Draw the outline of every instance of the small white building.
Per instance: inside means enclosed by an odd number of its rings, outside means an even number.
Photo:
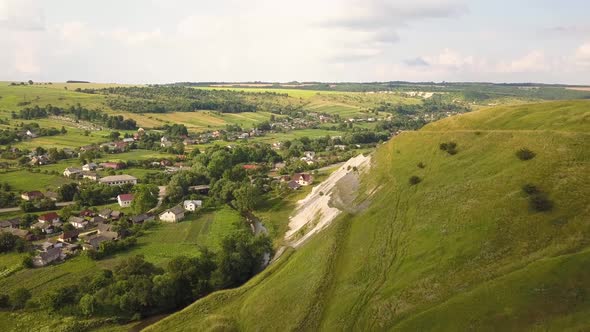
[[[94,171],[99,166],[95,163],[91,163],[93,162],[86,164],[82,166],[82,170],[85,171]]]
[[[84,219],[79,217],[71,216],[68,220],[68,221],[74,228],[79,229],[85,229],[88,225],[88,221],[87,221]]]
[[[184,219],[184,210],[182,206],[179,205],[167,210],[166,210],[158,216],[161,221],[172,222],[178,222]]]
[[[63,175],[67,177],[81,173],[82,171],[81,169],[72,167],[69,167],[64,170]]]
[[[121,194],[117,196],[117,198],[118,202],[121,207],[130,207],[133,200],[134,197],[133,194]]]
[[[202,201],[200,200],[185,200],[183,204],[186,211],[195,211],[200,208],[202,207]]]

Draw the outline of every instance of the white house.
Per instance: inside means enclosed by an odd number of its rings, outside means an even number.
[[[73,227],[77,229],[83,229],[87,227],[88,223],[85,219],[78,217],[73,216],[68,219],[68,221]]]
[[[176,206],[172,208],[164,211],[164,212],[159,215],[159,219],[163,221],[170,222],[176,222],[180,221],[185,218],[184,217],[184,210],[182,206]]]
[[[99,166],[95,163],[91,163],[93,162],[83,165],[82,170],[85,171],[94,171]]]
[[[67,177],[81,173],[82,170],[78,168],[70,167],[69,167],[64,170],[63,175]]]
[[[121,194],[117,196],[117,198],[118,202],[121,207],[127,207],[131,206],[132,201],[134,197],[133,194]]]
[[[185,200],[183,206],[184,204],[184,209],[187,211],[194,211],[202,207],[202,201],[200,200]]]

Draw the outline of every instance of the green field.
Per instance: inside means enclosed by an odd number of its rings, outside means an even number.
[[[70,259],[61,264],[35,269],[24,269],[6,277],[0,277],[0,289],[7,292],[19,287],[25,287],[31,291],[34,297],[40,296],[48,291],[64,285],[75,283],[83,276],[95,274],[98,269],[113,268],[122,258],[140,254],[145,256],[146,260],[161,266],[165,264],[173,257],[181,255],[197,255],[199,246],[217,250],[223,237],[241,227],[246,227],[241,221],[241,216],[227,207],[214,212],[208,212],[201,215],[189,215],[186,220],[179,223],[167,224],[159,224],[155,228],[147,230],[145,235],[138,239],[138,245],[130,250],[99,261],[94,261],[86,257],[81,256]],[[0,269],[18,265],[22,260],[24,254],[0,254]]]
[[[364,179],[358,200],[369,199],[369,207],[355,215],[343,215],[329,228],[295,252],[282,257],[275,265],[240,288],[214,293],[151,327],[148,331],[213,330],[346,330],[461,331],[586,330],[590,328],[590,242],[590,206],[587,201],[590,196],[590,102],[574,101],[536,104],[485,110],[440,121],[416,132],[404,132],[376,151],[371,171]],[[546,193],[554,204],[550,212],[536,212],[530,209],[527,197],[520,188],[527,183],[532,183]],[[525,147],[537,153],[530,161],[519,161],[514,152]],[[457,142],[458,154],[451,155],[439,149],[440,142]],[[423,181],[411,186],[407,180],[415,174]],[[424,168],[416,167],[422,161]]]

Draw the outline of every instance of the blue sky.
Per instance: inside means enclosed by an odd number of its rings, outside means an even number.
[[[174,1],[170,0],[97,1],[45,0],[0,0],[0,64],[0,80],[62,81],[72,79],[100,82],[157,83],[180,81],[307,81],[386,81],[390,80],[528,82],[590,84],[590,2],[581,0],[550,1],[546,0],[479,1],[455,0],[301,0],[297,1],[261,0]]]

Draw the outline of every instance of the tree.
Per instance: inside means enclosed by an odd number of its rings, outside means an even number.
[[[58,190],[59,199],[62,201],[71,201],[73,200],[75,195],[78,191],[78,187],[76,183],[66,183],[61,186]]]
[[[409,178],[409,182],[411,185],[415,185],[421,182],[423,180],[419,177],[414,175]]]
[[[80,299],[79,303],[79,307],[82,313],[86,316],[91,316],[95,313],[97,309],[98,303],[96,299],[93,295],[89,294],[84,294]]]
[[[527,148],[522,148],[516,152],[516,155],[520,160],[525,161],[532,159],[537,155],[534,152]]]
[[[218,270],[220,274],[221,278],[222,287],[234,287],[242,284],[255,274],[261,269],[265,255],[272,255],[272,244],[269,238],[264,235],[255,236],[244,230],[232,234],[222,240]]]
[[[207,166],[210,175],[214,178],[220,178],[224,171],[232,166],[232,158],[228,151],[222,150],[213,152]]]
[[[28,84],[31,85],[35,84],[34,83],[32,80],[28,80]]]
[[[1,234],[0,232],[0,253],[4,253],[12,251],[15,247],[19,238],[13,234],[9,233],[2,232]]]
[[[235,208],[242,213],[246,212],[251,211],[256,207],[260,199],[260,195],[256,189],[252,185],[248,184],[244,184],[235,190],[233,194],[235,198],[234,203]]]
[[[120,133],[118,131],[114,131],[109,134],[109,138],[114,141],[118,140],[120,136]]]
[[[25,288],[22,287],[17,289],[12,293],[10,297],[11,303],[13,310],[16,309],[20,309],[24,308],[27,302],[31,297],[31,295],[30,291]]]
[[[62,126],[60,132],[65,135],[67,132],[67,131],[64,126]]]
[[[145,212],[157,205],[158,199],[159,190],[157,186],[153,185],[136,185],[134,188],[134,196],[131,205],[132,210],[137,214],[140,214]]]

